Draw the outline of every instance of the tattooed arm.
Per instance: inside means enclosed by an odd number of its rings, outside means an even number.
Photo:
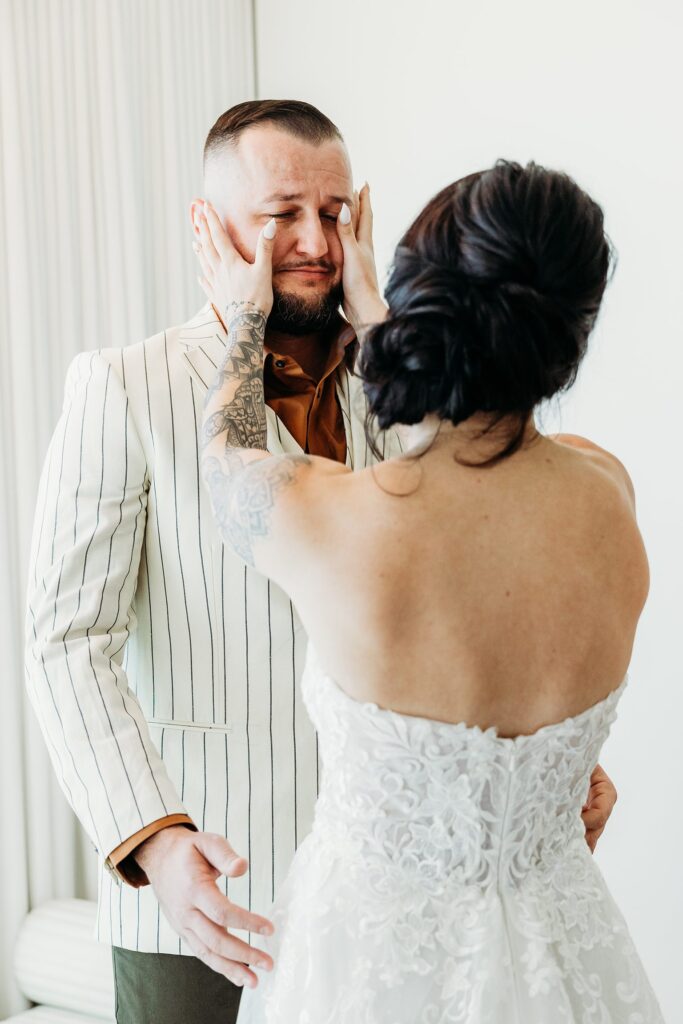
[[[267,317],[273,303],[272,278],[272,254],[278,223],[272,217],[258,235],[253,263],[243,259],[210,203],[206,202],[203,213],[197,212],[197,254],[204,275],[199,282],[212,303],[225,310],[224,319],[228,333],[227,351],[204,401],[201,446],[202,475],[210,495],[214,516],[221,536],[245,561],[284,585],[288,579],[292,563],[299,574],[299,562],[289,556],[299,540],[309,547],[311,534],[308,506],[317,494],[304,486],[312,477],[312,467],[318,467],[323,475],[347,469],[317,456],[295,455],[272,456],[267,450],[267,423],[263,381],[263,342]],[[231,301],[236,295],[242,298],[240,302]]]
[[[271,456],[267,449],[267,423],[263,379],[263,343],[266,321],[266,315],[253,303],[233,303],[225,310],[228,332],[227,353],[204,400],[202,442],[202,475],[209,492],[216,522],[222,537],[246,563],[256,566],[255,544],[269,536],[274,508],[280,492],[295,484],[312,460],[306,455]]]

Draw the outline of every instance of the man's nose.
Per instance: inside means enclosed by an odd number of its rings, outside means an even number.
[[[321,221],[318,216],[309,216],[299,221],[296,245],[298,254],[314,258],[320,258],[328,252],[328,245]]]

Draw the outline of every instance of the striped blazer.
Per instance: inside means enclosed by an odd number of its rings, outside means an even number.
[[[79,353],[68,366],[62,413],[50,443],[40,480],[29,567],[25,658],[27,688],[61,786],[100,857],[97,939],[133,950],[194,955],[164,919],[151,886],[137,888],[119,883],[103,865],[108,854],[140,829],[166,815],[187,813],[200,829],[224,835],[251,866],[244,877],[218,881],[231,900],[265,915],[298,845],[311,828],[320,775],[315,732],[302,704],[299,686],[307,640],[292,602],[282,590],[247,565],[221,543],[200,476],[199,439],[203,398],[225,350],[226,334],[209,303],[191,321],[134,345]],[[358,469],[375,461],[363,435],[365,404],[360,381],[341,366],[336,384],[347,436],[347,464]],[[269,452],[301,453],[301,448],[271,408],[267,408]],[[388,430],[379,443],[386,458],[401,452],[399,433]]]

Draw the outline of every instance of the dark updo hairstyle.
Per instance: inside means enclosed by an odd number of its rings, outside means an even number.
[[[357,365],[369,406],[365,432],[377,455],[373,426],[386,429],[396,423],[416,424],[429,412],[456,425],[480,411],[493,413],[485,434],[507,416],[519,427],[500,452],[477,466],[491,465],[515,452],[522,443],[527,417],[538,403],[573,385],[598,313],[611,264],[612,248],[604,232],[602,210],[568,175],[535,165],[499,160],[494,167],[453,182],[433,197],[405,233],[396,249],[385,294],[389,309],[387,320],[368,328]]]

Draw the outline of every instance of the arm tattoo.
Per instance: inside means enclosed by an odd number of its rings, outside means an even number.
[[[256,460],[245,457],[248,450],[267,450],[267,424],[263,377],[263,341],[266,319],[262,311],[240,303],[229,321],[227,353],[205,398],[202,449],[203,476],[209,490],[216,521],[223,539],[250,565],[254,566],[253,538],[268,536],[276,493],[294,482],[302,464],[311,464],[308,455],[280,456]]]
[[[267,441],[267,425],[263,381],[263,341],[266,319],[260,310],[238,312],[229,323],[227,353],[204,400],[205,423],[202,442],[204,446],[212,439],[227,432],[226,446],[265,449]]]
[[[271,524],[271,513],[275,504],[277,492],[294,483],[298,477],[300,465],[311,463],[307,455],[275,456],[271,459],[254,462],[245,467],[240,457],[230,455],[221,459],[211,456],[206,459],[204,473],[211,494],[218,527],[223,538],[246,563],[255,566],[253,540],[259,537],[263,538],[268,536]],[[239,459],[237,473],[229,467],[233,458]]]

